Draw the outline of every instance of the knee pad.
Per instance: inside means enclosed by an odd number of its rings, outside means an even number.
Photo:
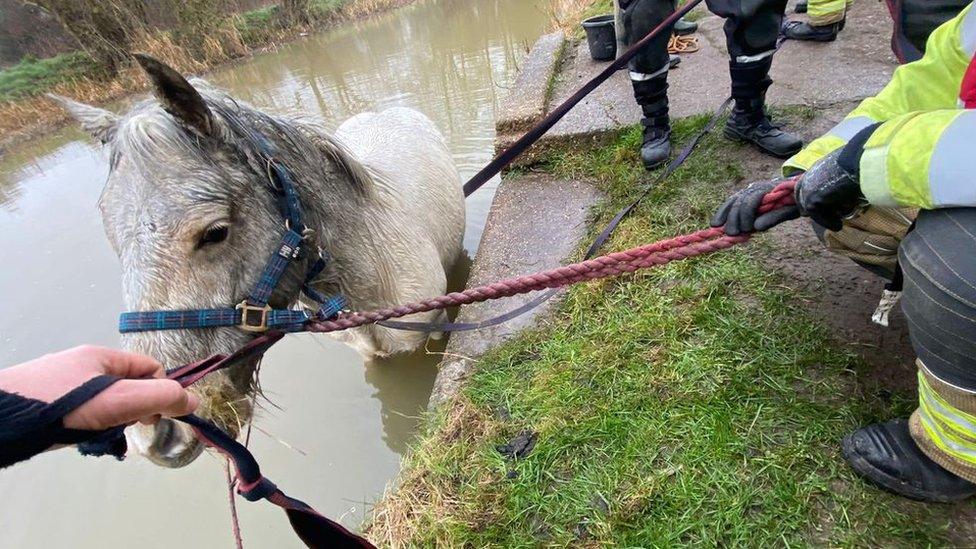
[[[905,277],[902,307],[908,321],[911,340],[917,356],[935,376],[945,382],[967,390],[976,390],[976,207],[922,211],[917,220],[916,229],[907,235],[899,250],[899,261]]]

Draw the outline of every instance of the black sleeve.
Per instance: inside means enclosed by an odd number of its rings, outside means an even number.
[[[64,428],[63,417],[106,389],[119,379],[111,376],[99,376],[88,381],[52,403],[47,403],[0,390],[0,468],[28,459],[58,444],[74,444],[83,443],[79,447],[83,454],[125,456],[125,443],[121,427],[102,431],[88,431]]]
[[[0,467],[6,467],[14,463],[25,460],[45,450],[55,444],[53,431],[62,426],[59,420],[55,426],[45,422],[44,413],[47,403],[23,397],[19,395],[0,391]]]

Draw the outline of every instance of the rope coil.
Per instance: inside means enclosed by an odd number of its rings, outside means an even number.
[[[693,36],[680,36],[673,33],[668,42],[668,54],[684,54],[697,52],[700,48],[698,38]]]

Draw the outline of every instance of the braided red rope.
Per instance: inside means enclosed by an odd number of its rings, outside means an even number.
[[[394,307],[370,311],[346,313],[334,320],[312,322],[306,328],[309,332],[323,333],[339,331],[418,313],[516,295],[544,289],[562,287],[583,281],[609,277],[730,248],[749,240],[752,235],[727,236],[721,228],[710,228],[658,242],[537,273],[521,276],[466,290]],[[765,196],[758,210],[760,214],[796,204],[793,197],[796,179],[787,179]]]

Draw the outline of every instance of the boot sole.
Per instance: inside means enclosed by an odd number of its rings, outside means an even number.
[[[647,162],[642,162],[645,170],[650,171],[655,169],[665,164],[669,160],[666,158],[652,164],[645,163]]]
[[[782,153],[769,149],[750,139],[726,127],[723,133],[726,138],[735,142],[750,144],[757,147],[764,152],[774,157],[782,159],[788,159],[802,150],[802,145],[794,150]]]
[[[891,493],[917,501],[933,503],[952,503],[968,499],[969,496],[950,498],[919,489],[878,469],[854,451],[854,447],[850,434],[843,439],[841,444],[842,454],[854,471],[863,478]]]
[[[819,37],[797,37],[788,35],[784,35],[789,39],[799,41],[803,41],[825,43],[832,42],[837,39],[836,33],[835,35]]]

